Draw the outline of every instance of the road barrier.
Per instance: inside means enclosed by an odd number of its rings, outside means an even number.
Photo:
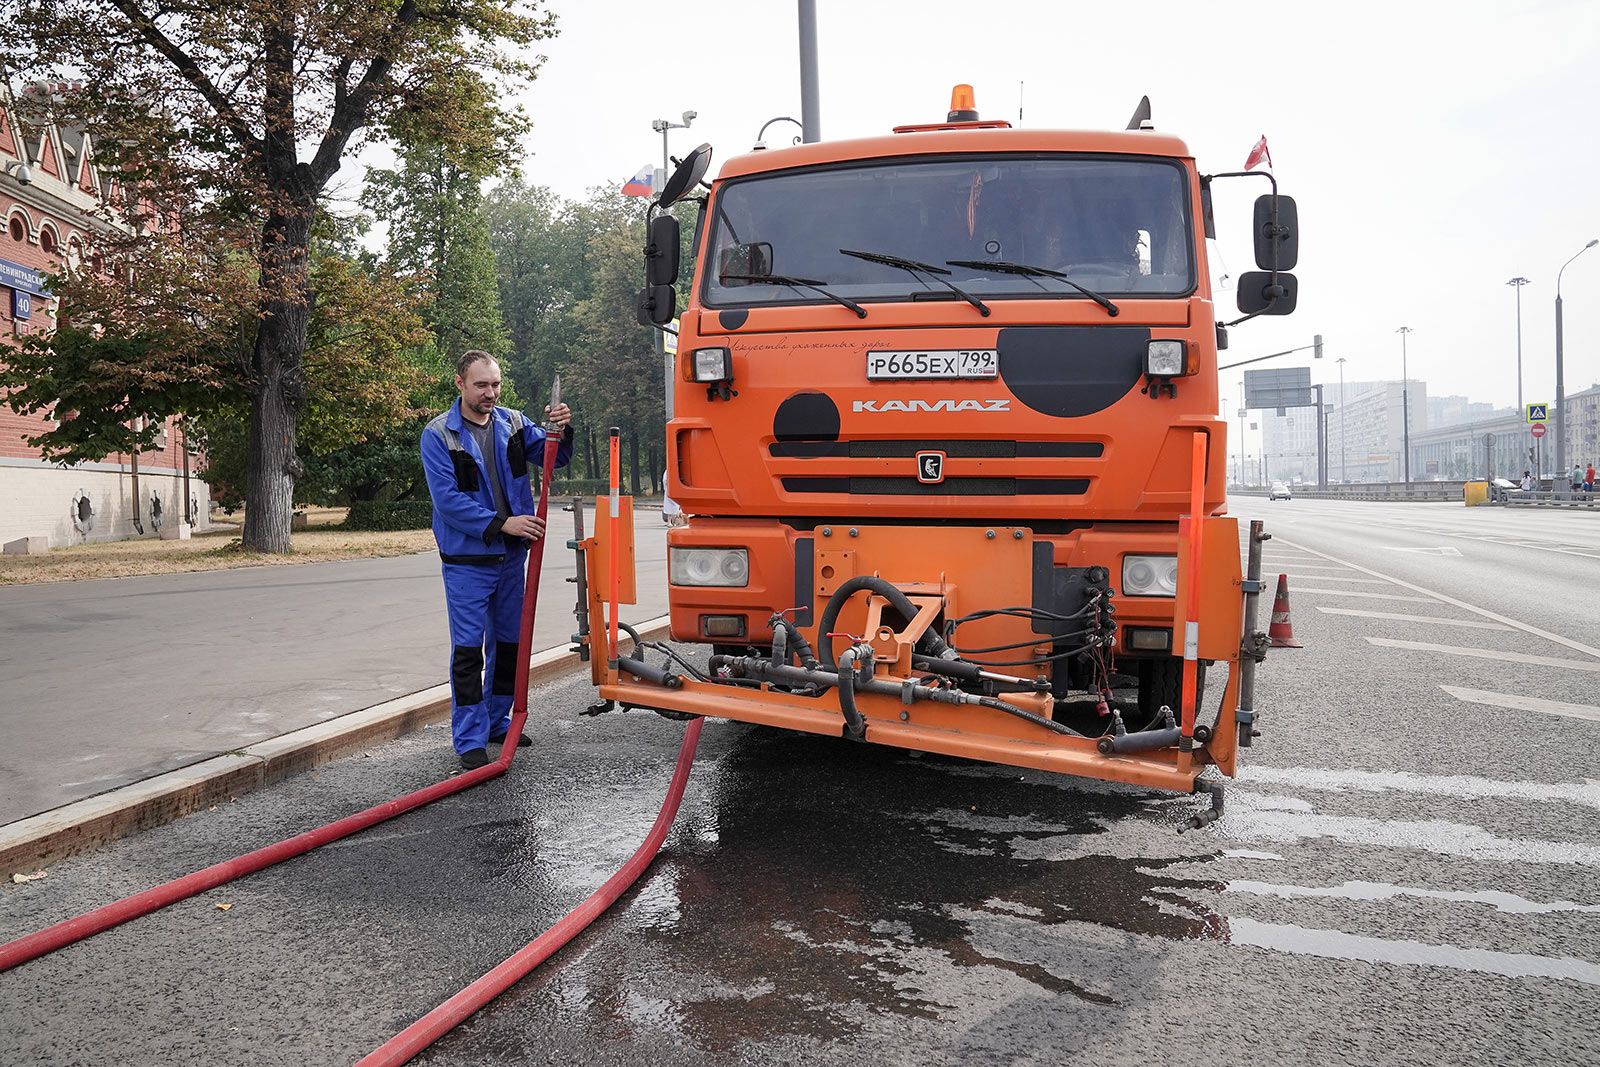
[[[1496,490],[1491,492],[1488,504],[1492,506],[1517,507],[1557,507],[1587,509],[1600,509],[1600,493],[1563,490],[1536,490],[1532,491],[1512,490]]]
[[[1350,484],[1335,484],[1322,488],[1304,485],[1289,486],[1293,497],[1313,499],[1335,499],[1377,501],[1441,501],[1462,502],[1466,482],[1457,481],[1432,481]],[[1229,495],[1264,497],[1268,496],[1268,489],[1264,487],[1230,488]]]

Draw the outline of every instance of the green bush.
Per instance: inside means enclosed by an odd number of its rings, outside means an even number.
[[[346,519],[342,525],[342,529],[364,531],[390,531],[423,529],[431,526],[432,516],[432,506],[429,500],[394,500],[390,501],[357,501],[351,505]]]

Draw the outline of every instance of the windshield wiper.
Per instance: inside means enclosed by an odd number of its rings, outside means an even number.
[[[949,260],[948,265],[976,269],[987,269],[998,273],[1013,274],[1032,278],[1047,277],[1063,281],[1104,308],[1112,318],[1120,314],[1118,307],[1104,296],[1091,290],[1072,280],[1066,273],[1037,266],[1005,261]]]
[[[840,248],[839,253],[868,261],[898,268],[917,275],[925,275],[942,284],[962,299],[976,308],[986,317],[991,314],[991,309],[981,300],[957,286],[945,277],[952,272],[941,267],[915,260],[882,253]]]
[[[778,274],[751,275],[747,274],[721,274],[718,279],[766,283],[788,287],[813,290],[853,311],[859,319],[867,317],[867,311],[853,300],[832,292],[822,286],[828,283],[822,281]]]

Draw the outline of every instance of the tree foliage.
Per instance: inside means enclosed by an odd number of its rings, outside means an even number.
[[[203,333],[245,322],[245,334],[173,346],[157,345],[132,308],[154,289],[147,274],[135,272],[127,308],[102,306],[99,319],[80,315],[79,325],[98,342],[128,330],[117,350],[96,343],[80,358],[64,355],[53,379],[62,395],[109,401],[112,410],[129,418],[187,407],[195,387],[242,388],[249,399],[246,545],[264,551],[287,551],[294,480],[302,468],[296,441],[307,400],[307,347],[317,292],[311,272],[312,231],[326,191],[346,156],[371,139],[429,140],[469,155],[513,138],[524,119],[500,104],[502,89],[533,77],[541,60],[527,49],[554,32],[553,18],[533,0],[215,0],[159,5],[143,0],[27,0],[14,19],[0,74],[13,83],[62,83],[63,91],[31,99],[51,120],[92,130],[101,170],[118,176],[106,207],[126,229],[109,229],[108,245],[135,244],[146,231],[177,232],[194,257],[214,256],[233,268],[214,279],[197,274],[206,293],[189,304],[221,303],[223,315],[201,310],[169,316],[171,329]],[[77,380],[110,354],[136,363],[135,390],[126,398],[95,395]],[[101,438],[109,452],[120,432],[109,429]]]

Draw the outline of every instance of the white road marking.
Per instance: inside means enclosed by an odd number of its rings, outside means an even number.
[[[1368,636],[1364,640],[1377,646],[1514,663],[1521,663],[1570,669],[1600,674],[1600,663],[1587,661],[1510,652],[1493,649],[1467,647],[1373,637]]]
[[[1511,694],[1445,685],[1440,685],[1442,689],[1459,700],[1483,705],[1550,714],[1593,721],[1600,721],[1600,707],[1539,699],[1520,694]]]
[[[1328,607],[1317,605],[1315,609],[1322,613],[1380,619],[1449,625],[1471,628],[1504,631],[1511,631],[1512,627],[1498,623],[1411,614]]]
[[[1348,577],[1332,574],[1318,574],[1305,577],[1311,581],[1337,581],[1361,584],[1384,585],[1389,583],[1381,579]],[[1296,577],[1297,571],[1292,571],[1287,574],[1291,578]]]
[[[1578,652],[1600,659],[1600,650],[1585,644],[1431,590],[1331,556],[1313,549],[1305,550],[1331,562],[1345,565],[1377,578],[1384,578],[1397,585],[1422,593],[1434,599],[1463,609],[1489,619],[1509,625],[1521,631],[1540,636]],[[1381,596],[1381,594],[1361,594],[1368,596]]]
[[[1247,918],[1229,916],[1229,943],[1335,960],[1383,963],[1401,967],[1427,966],[1525,979],[1529,978],[1566,979],[1589,985],[1600,985],[1600,965],[1572,957],[1543,956],[1445,944],[1435,945],[1408,939],[1377,938],[1335,930],[1266,923]]]
[[[1403,595],[1339,589],[1327,589],[1302,587],[1291,590],[1291,595],[1306,594],[1325,594],[1372,599],[1379,599],[1395,601],[1425,602],[1427,598]]]
[[[1301,564],[1293,564],[1293,571],[1297,573],[1302,571],[1333,572],[1347,571],[1348,568],[1337,566],[1327,566],[1329,567]]]
[[[1499,890],[1462,891],[1433,889],[1363,881],[1346,881],[1338,886],[1320,887],[1270,883],[1252,880],[1234,880],[1227,884],[1224,891],[1287,898],[1327,898],[1357,901],[1387,901],[1402,897],[1411,897],[1488,905],[1505,914],[1544,914],[1560,912],[1600,912],[1600,904],[1587,904],[1564,900],[1537,901]]]
[[[1378,546],[1387,550],[1423,554],[1437,555],[1443,557],[1462,557],[1460,550],[1450,546],[1426,547]]]
[[[1373,771],[1352,769],[1290,766],[1278,767],[1251,763],[1241,769],[1240,780],[1251,784],[1270,783],[1317,791],[1343,792],[1352,791],[1377,793],[1392,792],[1470,800],[1493,798],[1530,800],[1541,803],[1575,804],[1600,810],[1600,781],[1586,778],[1583,782],[1557,783],[1494,779],[1471,775],[1423,775],[1407,771]]]

